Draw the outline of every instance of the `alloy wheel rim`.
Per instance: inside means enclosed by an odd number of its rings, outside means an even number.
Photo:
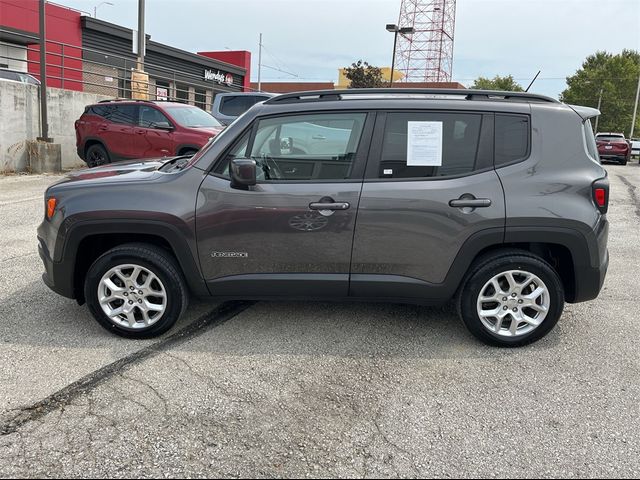
[[[477,313],[484,327],[492,333],[500,336],[511,337],[519,337],[530,333],[540,326],[547,316],[550,306],[550,296],[548,288],[539,277],[529,272],[521,270],[509,270],[496,275],[486,282],[480,291],[477,301]]]
[[[119,327],[137,330],[147,328],[158,322],[165,313],[167,306],[167,295],[165,287],[159,278],[150,270],[137,264],[123,264],[112,268],[104,274],[99,283],[97,295],[99,303],[103,311],[110,321]]]

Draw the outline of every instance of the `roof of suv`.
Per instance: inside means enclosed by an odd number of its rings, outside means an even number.
[[[135,104],[144,103],[151,104],[159,106],[171,106],[175,105],[185,107],[192,107],[194,106],[187,103],[177,102],[173,102],[165,100],[133,100],[129,98],[117,98],[112,100],[102,100],[97,103],[93,104],[89,106],[104,105],[110,103],[121,105]]]
[[[385,98],[401,98],[446,99],[495,101],[538,102],[561,103],[557,100],[546,96],[524,92],[516,92],[466,89],[423,89],[401,88],[364,88],[362,89],[334,90],[324,90],[296,92],[276,96],[266,101],[264,104],[311,102],[334,100],[355,100]]]
[[[563,111],[586,119],[598,115],[599,111],[586,107],[572,107],[550,97],[524,92],[514,92],[464,89],[411,89],[381,88],[375,89],[324,90],[288,93],[271,98],[253,108],[256,114],[336,110],[383,109],[406,109],[410,110],[428,108],[459,110],[488,111],[522,113],[529,114],[533,108]]]

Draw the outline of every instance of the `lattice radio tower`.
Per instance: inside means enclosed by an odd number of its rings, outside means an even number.
[[[395,61],[396,69],[404,74],[403,82],[451,82],[452,72],[456,0],[402,0],[401,4],[398,27],[414,27],[414,33],[406,36],[399,35]]]

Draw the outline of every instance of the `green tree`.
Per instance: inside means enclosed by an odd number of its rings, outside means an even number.
[[[624,50],[619,54],[615,55],[604,51],[599,51],[587,57],[582,66],[574,75],[567,77],[567,89],[562,92],[560,99],[565,103],[597,107],[601,91],[602,96],[600,109],[602,113],[598,122],[598,129],[602,132],[622,132],[628,135],[630,131],[636,90],[640,68],[640,52],[632,50]],[[637,119],[635,131],[636,133],[640,124]]]
[[[492,79],[481,77],[477,78],[474,83],[470,88],[475,89],[522,92],[523,88],[514,80],[512,74],[504,77],[497,75]]]
[[[344,72],[345,76],[350,82],[349,88],[376,88],[384,86],[381,69],[380,68],[369,65],[366,61],[358,60],[358,62],[353,64],[349,67],[345,67]]]

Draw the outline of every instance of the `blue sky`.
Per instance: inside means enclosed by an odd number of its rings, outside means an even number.
[[[337,69],[360,59],[379,66],[390,66],[394,36],[385,30],[385,24],[397,22],[401,0],[147,0],[146,31],[154,40],[192,51],[235,49],[250,50],[253,54],[252,79],[257,77],[257,46],[259,33],[263,32],[263,64],[292,74],[264,67],[262,71],[262,81],[337,81]],[[625,48],[640,50],[640,0],[457,0],[453,78],[468,86],[477,76],[513,75],[525,88],[538,70],[543,70],[531,90],[556,97],[565,87],[565,77],[579,69],[586,56],[600,49],[616,53]],[[98,9],[98,18],[132,28],[137,25],[137,0],[109,0],[114,6],[103,4]],[[100,0],[56,0],[61,4],[91,13]]]

